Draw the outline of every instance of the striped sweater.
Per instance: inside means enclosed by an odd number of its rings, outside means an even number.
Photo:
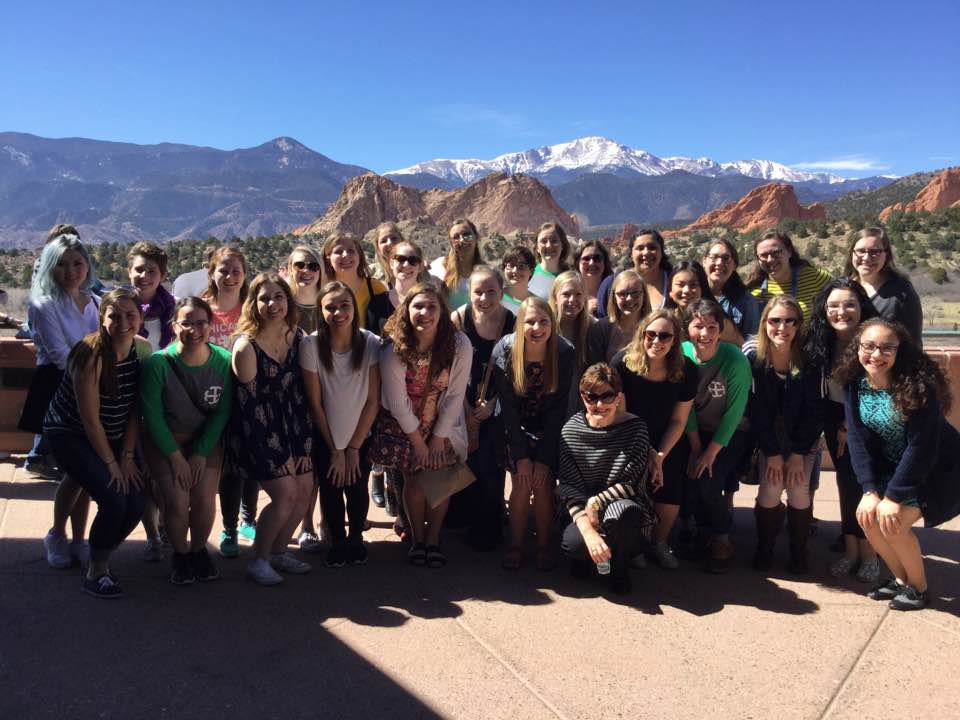
[[[585,413],[578,412],[566,422],[561,433],[559,471],[558,499],[566,508],[574,521],[584,514],[587,498],[597,496],[603,508],[618,499],[632,498],[642,506],[649,506],[650,502],[645,485],[649,441],[645,421],[632,415],[621,423],[606,428],[593,428],[586,422]]]

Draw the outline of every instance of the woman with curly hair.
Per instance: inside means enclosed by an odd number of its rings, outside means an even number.
[[[506,429],[509,468],[511,472],[511,490],[509,502],[509,519],[512,542],[503,559],[503,567],[517,570],[523,562],[523,547],[530,507],[534,507],[537,541],[537,568],[550,571],[556,564],[549,545],[554,509],[554,492],[560,432],[567,415],[569,388],[575,368],[575,352],[572,346],[559,335],[556,319],[546,300],[532,295],[522,303],[517,318],[515,332],[502,338],[494,349],[494,378]]]
[[[457,219],[449,226],[450,250],[446,256],[442,256],[433,261],[429,268],[429,273],[441,281],[447,292],[447,306],[458,307],[469,302],[469,277],[475,265],[484,263],[480,250],[480,237],[476,226],[468,219]]]
[[[930,598],[919,542],[911,527],[922,517],[929,528],[950,520],[960,512],[960,435],[944,417],[952,402],[948,382],[941,368],[915,344],[909,331],[901,324],[877,317],[864,323],[845,353],[836,371],[838,381],[846,386],[847,448],[863,494],[857,509],[857,518],[869,541],[893,574],[867,594],[874,600],[888,600],[891,609],[914,610],[927,606]]]
[[[818,441],[822,428],[822,387],[820,374],[804,367],[801,349],[803,342],[803,312],[791,296],[780,295],[772,298],[764,309],[755,349],[747,350],[746,357],[751,363],[753,379],[748,408],[750,423],[760,450],[758,466],[759,484],[755,512],[758,541],[753,563],[756,570],[767,573],[773,566],[775,544],[783,519],[782,494],[786,494],[790,552],[789,571],[803,575],[808,569],[806,549],[812,515],[810,481],[819,447]]]
[[[235,429],[232,439],[238,459],[237,469],[242,479],[257,479],[271,500],[260,513],[254,545],[254,556],[247,568],[247,576],[261,585],[276,585],[284,580],[278,573],[303,574],[310,571],[310,565],[297,559],[286,550],[291,535],[303,517],[314,483],[312,458],[313,428],[299,361],[303,332],[297,325],[298,312],[290,287],[278,274],[270,272],[257,274],[250,286],[237,327],[237,339],[233,349],[232,366],[235,378],[233,410]]]
[[[886,231],[879,227],[869,227],[861,229],[848,250],[844,274],[852,280],[857,280],[866,292],[879,317],[903,323],[919,346],[923,344],[921,336],[923,316],[920,299],[910,280],[895,267],[893,249]]]
[[[829,566],[829,573],[836,578],[856,572],[858,581],[874,584],[879,580],[879,560],[856,520],[856,508],[862,496],[862,490],[855,475],[846,446],[847,429],[844,418],[844,389],[834,376],[834,369],[862,322],[877,315],[860,283],[842,276],[828,283],[818,295],[804,346],[804,361],[809,370],[817,372],[826,395],[823,413],[825,439],[835,472],[839,498],[843,555]]]
[[[536,236],[535,249],[540,261],[534,269],[529,285],[530,292],[535,295],[544,299],[548,299],[557,275],[562,272],[569,270],[570,244],[565,231],[557,222],[546,222],[541,225]]]
[[[446,557],[440,547],[440,533],[449,502],[449,495],[432,507],[416,479],[418,470],[437,470],[467,459],[468,440],[463,408],[464,396],[470,376],[472,350],[470,340],[453,325],[444,294],[431,282],[423,282],[412,288],[384,327],[385,346],[381,351],[381,402],[383,410],[377,420],[370,452],[372,461],[403,474],[403,503],[412,537],[408,558],[412,565],[440,568],[446,565]]]
[[[612,367],[620,374],[627,410],[645,421],[651,445],[648,463],[652,487],[652,497],[659,522],[653,530],[652,558],[662,569],[675,569],[679,564],[668,543],[668,538],[678,516],[685,489],[689,447],[685,429],[697,390],[697,365],[684,355],[682,348],[683,328],[676,313],[663,309],[648,314],[641,322],[631,343],[613,357]]]
[[[598,296],[598,291],[604,280],[612,275],[613,271],[609,251],[602,240],[597,239],[586,242],[579,247],[574,258],[574,270],[578,270],[583,280],[588,312],[593,316],[597,316]]]

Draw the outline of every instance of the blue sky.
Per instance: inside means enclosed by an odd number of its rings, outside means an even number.
[[[960,163],[960,2],[683,2],[377,2],[346,3],[146,2],[38,3],[5,3],[0,29],[0,130],[145,143],[169,141],[225,148],[250,147],[285,134],[330,157],[383,172],[437,157],[487,157],[598,134],[659,155],[709,156],[718,161],[761,158],[844,175],[902,174]]]

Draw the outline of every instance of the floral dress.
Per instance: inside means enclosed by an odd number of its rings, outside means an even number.
[[[430,368],[430,353],[425,353],[406,368],[405,381],[408,396],[416,414],[420,420],[419,431],[424,440],[428,442],[438,416],[438,402],[449,384],[450,368],[445,368],[435,375],[428,388],[428,375]],[[408,474],[420,469],[409,440],[391,413],[382,407],[373,434],[369,457],[372,462]],[[444,465],[454,465],[458,459],[449,439],[444,440]]]
[[[299,474],[312,471],[312,448],[314,431],[299,364],[300,344],[304,336],[303,331],[297,327],[293,342],[283,361],[279,363],[271,357],[251,337],[250,342],[256,353],[257,376],[248,383],[235,382],[233,416],[235,431],[233,435],[234,449],[239,460],[237,469],[239,474],[262,482],[290,475],[287,464],[292,457],[297,462]]]

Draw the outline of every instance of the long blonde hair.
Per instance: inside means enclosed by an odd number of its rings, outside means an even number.
[[[375,264],[374,274],[392,286],[394,279],[393,273],[388,259],[383,255],[379,241],[381,235],[384,230],[388,230],[399,238],[398,242],[394,244],[397,245],[406,241],[396,222],[392,221],[384,221],[375,229],[374,240]]]
[[[624,351],[624,363],[629,370],[642,377],[648,376],[650,369],[649,361],[644,344],[644,332],[654,321],[662,319],[666,320],[671,324],[674,335],[671,347],[665,358],[665,362],[667,370],[667,380],[671,382],[678,382],[683,379],[684,371],[684,359],[682,347],[683,328],[676,312],[665,309],[659,309],[648,314],[641,320],[636,332]]]
[[[582,277],[579,272],[572,270],[561,272],[555,279],[549,298],[549,305],[557,320],[557,332],[561,331],[561,313],[557,299],[557,294],[564,285],[571,282],[579,284],[584,294],[584,306],[575,321],[574,336],[565,338],[574,345],[577,357],[577,369],[583,367],[586,359],[586,336],[591,323],[591,317],[587,307],[587,299]]]
[[[275,272],[262,272],[257,275],[250,284],[248,292],[243,304],[234,335],[238,337],[244,335],[255,339],[260,330],[264,321],[257,308],[257,296],[261,287],[269,282],[278,285],[285,293],[288,305],[287,313],[284,319],[288,327],[288,332],[295,332],[298,326],[298,310],[290,286]]]
[[[621,320],[621,311],[616,301],[616,290],[623,282],[633,280],[639,281],[641,285],[642,302],[639,314],[642,316],[650,312],[650,301],[646,289],[646,285],[639,273],[632,269],[630,270],[625,270],[616,275],[612,283],[607,306],[607,313],[611,320],[618,325]]]
[[[802,308],[794,298],[788,295],[780,295],[770,298],[763,310],[760,321],[760,327],[757,337],[756,358],[764,366],[772,366],[772,354],[771,343],[767,334],[767,319],[771,311],[779,305],[792,311],[797,317],[796,333],[791,343],[790,354],[790,371],[793,376],[801,370],[803,357],[802,350],[804,342],[804,316]]]
[[[533,309],[546,315],[551,321],[551,334],[547,341],[546,357],[543,390],[544,394],[551,394],[557,391],[559,375],[559,348],[558,337],[559,331],[555,314],[546,300],[532,294],[523,301],[518,309],[514,342],[511,354],[511,372],[513,388],[518,395],[525,395],[528,390],[524,358],[525,339],[524,334],[524,326],[527,313]]]
[[[316,288],[318,293],[325,284],[325,264],[322,255],[315,249],[306,245],[298,245],[293,248],[288,256],[286,267],[287,267],[287,282],[290,286],[292,291],[296,293],[295,287],[296,283],[295,279],[295,274],[296,270],[293,265],[293,258],[295,254],[300,253],[310,256],[319,266]]]
[[[473,267],[479,264],[483,264],[483,259],[480,250],[480,237],[476,227],[469,219],[456,219],[449,225],[448,234],[455,226],[462,225],[468,227],[475,239],[475,246],[473,256],[470,262],[470,268],[465,276],[460,273],[457,261],[457,253],[451,237],[451,247],[444,261],[444,268],[445,272],[443,282],[449,292],[456,292],[461,281],[472,272]]]

